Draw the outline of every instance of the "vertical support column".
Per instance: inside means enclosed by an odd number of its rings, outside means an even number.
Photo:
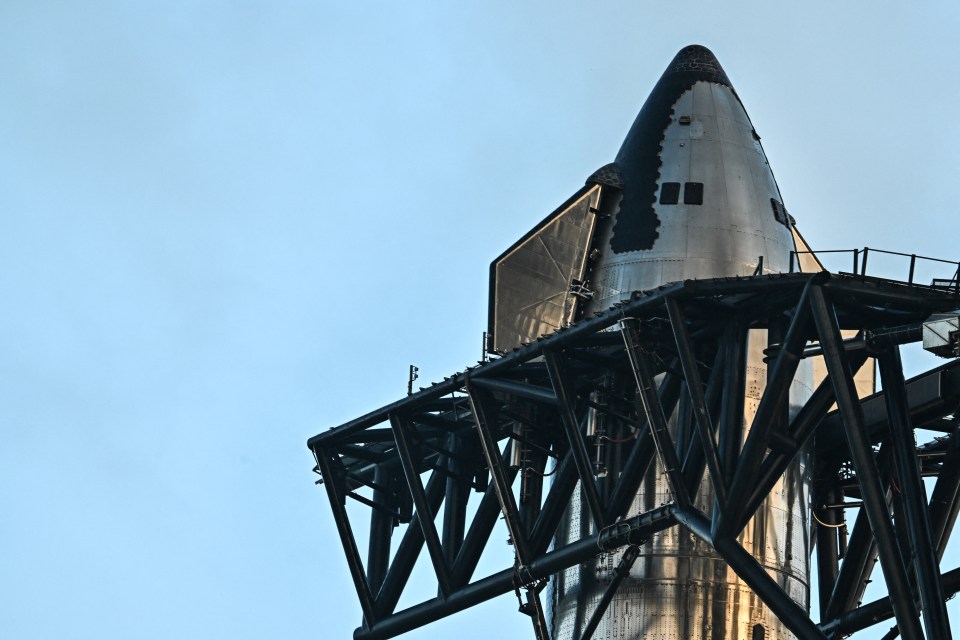
[[[946,546],[960,510],[960,430],[954,430],[950,435],[948,448],[943,460],[940,472],[930,499],[930,514],[933,543],[936,547],[938,560],[942,559]]]
[[[826,469],[820,469],[817,475],[822,478],[815,489],[815,497],[813,503],[813,511],[816,534],[816,549],[817,557],[820,616],[821,620],[826,619],[829,602],[839,571],[838,522],[843,515],[836,509],[823,509],[824,505],[841,503],[843,494],[837,487],[837,477],[838,470],[833,464]]]
[[[784,344],[789,327],[787,319],[783,317],[778,317],[770,320],[767,333],[768,349],[777,345]],[[787,394],[787,401],[782,403],[779,407],[773,418],[774,424],[773,432],[774,436],[787,436],[789,425],[789,388]],[[774,374],[775,362],[767,365],[767,380],[769,384]],[[805,339],[801,348],[805,348],[806,342]]]
[[[731,322],[723,333],[722,347],[725,351],[724,364],[724,392],[722,396],[721,415],[718,437],[718,445],[721,462],[726,478],[731,481],[734,476],[742,442],[744,423],[744,406],[746,394],[746,349],[747,331],[740,322]]]
[[[442,545],[446,562],[452,567],[463,542],[465,532],[466,514],[467,503],[470,489],[469,484],[464,476],[466,470],[462,460],[466,454],[463,434],[453,433],[447,437],[447,447],[450,453],[447,463],[447,471],[451,474],[447,477],[444,504],[444,513],[442,529]]]
[[[449,569],[444,559],[442,547],[434,522],[434,512],[430,505],[424,490],[412,453],[406,431],[406,424],[397,414],[391,413],[389,417],[394,436],[406,479],[417,511],[417,519],[421,528],[426,546],[434,567],[440,590],[444,596],[449,595],[451,591],[451,585],[449,577]]]
[[[826,367],[834,385],[837,403],[847,437],[853,463],[856,470],[866,513],[877,542],[880,560],[890,595],[898,625],[905,640],[921,640],[923,636],[902,557],[896,539],[880,478],[853,378],[842,344],[842,338],[832,305],[827,300],[820,286],[809,287],[811,308],[823,350]]]
[[[531,548],[534,554],[539,555],[547,549],[562,515],[568,504],[577,482],[577,471],[571,453],[567,452],[559,462],[553,473],[550,489],[543,503],[542,508],[532,528],[530,536],[531,542]]]
[[[879,357],[879,366],[892,436],[892,440],[905,511],[909,542],[919,589],[925,629],[929,636],[938,640],[951,640],[951,633],[934,545],[931,534],[929,512],[926,495],[917,460],[915,436],[910,420],[901,360],[898,347],[894,346],[885,350]]]
[[[832,619],[856,607],[863,595],[877,560],[877,545],[865,509],[861,508],[852,527],[843,561],[840,567],[836,582],[828,604],[826,619]],[[882,490],[885,498],[890,493],[892,456],[890,442],[882,443],[877,458],[877,465],[882,483]]]
[[[681,393],[677,409],[676,432],[676,448],[678,457],[682,459],[689,448],[693,437],[693,419],[690,395],[687,389],[687,381],[681,382]]]
[[[394,527],[394,514],[390,512],[390,506],[393,502],[391,495],[391,489],[393,485],[393,475],[382,465],[377,465],[374,474],[374,481],[373,502],[382,508],[371,508],[370,531],[367,567],[367,579],[371,593],[377,593],[381,586],[386,575],[389,565],[390,543]]]
[[[527,465],[519,471],[521,482],[520,503],[519,507],[522,525],[529,536],[532,531],[533,527],[539,516],[541,510],[546,463],[546,456],[538,452],[529,456],[533,459],[527,460]]]
[[[323,480],[323,485],[327,494],[352,578],[360,601],[366,627],[372,627],[376,622],[374,601],[366,579],[363,565],[353,532],[345,508],[345,497],[336,489],[340,479],[335,474],[331,459],[327,451],[321,448],[315,448],[314,452]]]

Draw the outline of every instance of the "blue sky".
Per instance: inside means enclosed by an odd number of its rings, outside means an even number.
[[[960,135],[955,124],[958,10],[953,3],[691,3],[480,3],[26,2],[0,3],[0,363],[0,547],[0,635],[12,638],[348,638],[360,615],[321,488],[314,487],[306,438],[403,395],[408,363],[418,363],[424,381],[437,380],[477,360],[486,317],[487,268],[491,259],[577,189],[594,169],[610,161],[644,99],[676,51],[691,42],[709,46],[724,66],[757,127],[791,213],[814,248],[878,247],[956,260],[956,169],[960,164]],[[509,597],[413,634],[417,638],[528,638],[529,626]]]

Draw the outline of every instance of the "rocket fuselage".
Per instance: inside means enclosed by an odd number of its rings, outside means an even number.
[[[615,184],[619,196],[606,196],[591,247],[592,264],[586,281],[594,296],[583,310],[586,314],[607,309],[635,292],[682,280],[736,276],[787,271],[794,242],[791,223],[756,131],[722,68],[708,49],[692,45],[680,51],[657,84],[634,123],[614,163],[598,171],[588,183]],[[657,535],[641,548],[640,556],[617,593],[593,637],[600,639],[740,639],[786,640],[794,637],[709,547],[679,527]],[[805,456],[800,455],[738,538],[796,602],[808,608],[810,482]],[[552,636],[558,640],[579,638],[619,559],[619,553],[564,571],[551,583]],[[751,330],[747,346],[743,437],[749,428],[768,374],[762,352],[767,346],[767,331]],[[653,464],[627,515],[634,515],[672,501],[660,465]],[[557,538],[557,545],[582,537],[593,526],[576,493]],[[791,388],[791,408],[811,393],[811,371],[802,365]],[[711,480],[704,478],[694,503],[704,513],[712,512],[714,497]],[[671,429],[676,430],[677,416],[670,417]]]

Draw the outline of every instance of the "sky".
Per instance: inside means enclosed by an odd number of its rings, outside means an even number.
[[[760,134],[788,208],[814,249],[866,246],[957,260],[956,169],[960,162],[960,131],[950,115],[960,99],[956,76],[960,9],[955,3],[833,2],[778,3],[464,2],[59,2],[6,0],[0,4],[0,455],[0,635],[6,638],[349,638],[361,616],[322,488],[316,486],[306,439],[404,395],[408,364],[418,364],[423,382],[438,380],[479,360],[490,261],[581,186],[586,176],[612,159],[645,98],[677,50],[701,43],[717,54]],[[417,639],[531,638],[529,623],[509,596],[410,634]],[[925,360],[904,356],[918,372]],[[954,552],[943,569],[960,565]]]

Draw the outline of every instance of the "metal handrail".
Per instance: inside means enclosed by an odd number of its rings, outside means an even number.
[[[802,271],[799,260],[799,255],[811,255],[815,257],[822,254],[841,253],[852,253],[853,263],[852,275],[867,276],[868,257],[871,252],[880,254],[900,256],[910,258],[909,271],[906,283],[910,285],[915,285],[914,279],[917,261],[932,262],[951,265],[957,267],[953,275],[949,278],[934,278],[929,286],[941,289],[951,290],[960,293],[960,261],[954,261],[894,251],[866,247],[862,248],[826,250],[791,251],[789,258],[789,272]]]

